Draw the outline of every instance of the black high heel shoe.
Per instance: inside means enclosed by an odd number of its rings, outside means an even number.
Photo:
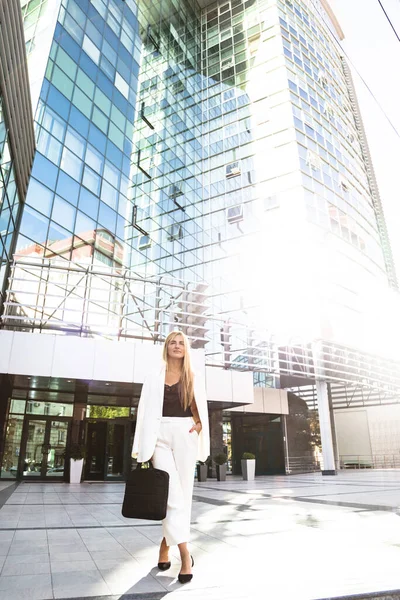
[[[191,581],[193,577],[193,574],[183,574],[179,573],[178,578],[179,582],[182,584],[187,583]],[[194,565],[194,560],[192,555],[191,557],[192,563],[192,568]]]
[[[171,562],[169,561],[167,562],[158,562],[158,566],[157,564],[159,570],[164,571],[168,570],[171,566]]]

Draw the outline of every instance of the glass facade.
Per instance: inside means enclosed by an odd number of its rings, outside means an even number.
[[[66,259],[81,263],[120,266],[126,262],[125,230],[128,223],[127,198],[140,51],[135,3],[131,0],[124,2],[113,0],[106,2],[102,0],[85,1],[63,0],[59,6],[58,15],[35,115],[37,150],[18,239],[17,252],[19,256],[36,256],[50,258],[54,261]],[[24,7],[25,25],[28,29],[27,46],[32,58],[37,50],[35,32],[41,32],[41,20],[46,13],[46,2],[31,1]]]
[[[165,0],[161,2],[140,3],[138,17],[142,34],[143,45],[137,115],[135,126],[131,198],[133,206],[132,225],[129,230],[129,241],[131,248],[130,267],[143,269],[148,274],[168,273],[193,281],[204,279],[202,180],[201,172],[202,160],[202,87],[200,41],[200,13],[194,2]]]
[[[10,152],[10,147],[5,119],[3,102],[0,94],[0,296],[0,311],[5,289],[7,267],[12,258],[14,234],[18,226],[18,221],[20,214],[20,204],[16,184],[12,158]]]

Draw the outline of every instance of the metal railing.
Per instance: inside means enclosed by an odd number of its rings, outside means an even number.
[[[286,463],[285,467],[286,471],[286,474],[306,473],[313,472],[318,472],[322,469],[319,461],[316,457],[312,456],[287,456],[285,461]]]
[[[389,469],[400,468],[400,452],[396,453],[390,454],[349,455],[340,455],[340,469]]]
[[[286,377],[285,387],[291,387],[286,380],[301,381],[302,388],[314,390],[313,384],[317,379],[331,383],[333,400],[336,392],[342,400],[344,389],[348,404],[358,389],[378,403],[400,401],[400,363],[323,340],[282,343],[272,332],[260,329],[247,322],[245,311],[223,312],[219,308],[224,291],[214,291],[203,281],[190,282],[166,275],[145,276],[119,266],[112,267],[101,264],[77,264],[63,259],[27,257],[17,257],[11,266],[8,289],[0,321],[1,328],[31,332],[40,331],[87,337],[103,337],[111,339],[130,338],[153,343],[161,343],[172,329],[178,328],[188,334],[194,348],[204,348],[207,366],[257,372],[257,385],[279,386],[279,378]]]

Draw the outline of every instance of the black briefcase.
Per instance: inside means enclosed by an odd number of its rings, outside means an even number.
[[[169,484],[169,474],[162,470],[154,468],[151,464],[146,468],[147,463],[138,463],[136,469],[132,470],[127,479],[122,508],[122,515],[128,518],[145,519],[158,521],[164,519],[166,515]]]

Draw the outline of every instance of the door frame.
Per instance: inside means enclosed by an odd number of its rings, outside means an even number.
[[[44,467],[42,463],[42,466],[40,476],[35,478],[23,475],[23,463],[25,459],[26,447],[28,439],[29,425],[29,421],[45,421],[45,429],[44,442],[42,446],[49,446],[49,442],[51,429],[51,422],[56,421],[66,422],[68,424],[67,431],[67,436],[65,448],[67,454],[69,449],[72,421],[72,417],[61,417],[53,415],[33,415],[29,414],[24,416],[24,420],[20,446],[20,454],[18,464],[17,480],[36,482],[45,482],[66,481],[69,470],[65,462],[65,465],[63,477],[43,475]],[[46,467],[47,465],[47,458],[46,460]]]

